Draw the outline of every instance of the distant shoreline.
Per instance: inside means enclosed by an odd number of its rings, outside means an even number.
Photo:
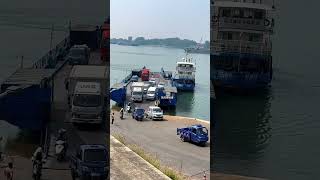
[[[114,44],[128,46],[145,46],[164,47],[170,48],[187,49],[194,49],[209,50],[210,46],[210,45],[209,41],[205,41],[204,43],[197,43],[196,41],[187,39],[174,38],[154,39],[146,39],[143,37],[138,37],[134,39],[132,37],[128,37],[128,39],[120,38],[112,38],[110,41],[111,44]]]

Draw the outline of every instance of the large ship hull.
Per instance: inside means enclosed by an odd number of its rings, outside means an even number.
[[[235,56],[241,61],[246,58],[261,64],[269,67],[263,67],[266,69],[259,71],[252,71],[248,70],[244,71],[235,69],[227,69],[215,66],[214,62],[218,57],[220,61],[230,61],[230,55],[215,55],[211,56],[212,60],[211,67],[212,70],[211,75],[211,79],[215,87],[227,88],[238,89],[259,89],[268,87],[270,85],[272,78],[272,64],[271,57],[266,57],[254,55],[250,55],[246,54],[246,55]]]
[[[193,80],[191,83],[190,80],[180,79],[173,79],[173,85],[178,89],[176,90],[185,91],[193,91],[195,87],[195,84]],[[189,82],[187,82],[188,80]]]

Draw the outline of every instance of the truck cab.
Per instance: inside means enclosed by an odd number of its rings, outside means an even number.
[[[188,141],[194,143],[200,144],[201,145],[205,145],[208,140],[209,140],[208,135],[208,129],[200,124],[196,124],[185,128],[177,128],[177,135],[180,135],[180,139],[184,141]]]
[[[102,35],[100,47],[100,59],[104,61],[108,60],[109,58],[110,41],[110,23],[107,22],[106,21],[101,29],[102,31]]]
[[[106,115],[105,116],[104,99],[104,94],[102,93],[100,83],[94,82],[77,82],[72,99],[72,105],[71,110],[72,114],[71,121],[74,123],[81,123],[98,124],[102,123]]]
[[[144,81],[149,81],[150,70],[145,68],[143,70],[142,68],[141,75],[141,80]]]
[[[88,46],[86,45],[75,45],[71,47],[67,56],[67,59],[70,65],[84,65],[88,64],[90,56],[90,50]]]
[[[80,145],[80,146],[77,150],[75,155],[71,156],[70,162],[70,166],[72,178],[74,180],[77,178],[83,179],[94,180],[92,179],[102,180],[106,180],[109,175],[109,171],[108,152],[105,146],[103,145],[96,145],[92,144],[94,145]]]
[[[142,102],[143,100],[143,91],[142,87],[133,87],[132,89],[131,96],[131,100],[135,102]]]

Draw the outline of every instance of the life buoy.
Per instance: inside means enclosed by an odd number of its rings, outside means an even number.
[[[269,26],[270,25],[270,21],[267,19],[265,19],[264,22],[264,26]]]

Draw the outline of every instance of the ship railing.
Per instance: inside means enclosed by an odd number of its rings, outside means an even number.
[[[60,56],[64,56],[70,46],[70,40],[69,36],[68,36],[59,43],[52,49],[43,56],[32,65],[32,68],[39,69],[45,68],[49,65],[55,65],[57,60],[59,57]]]
[[[251,41],[231,40],[217,40],[212,42],[212,46],[211,47],[214,53],[242,53],[253,54],[262,55],[266,56],[271,55],[272,49],[271,43],[251,42]]]
[[[239,72],[221,72],[219,71],[215,73],[214,74],[215,79],[232,80],[234,80],[236,75],[238,80],[257,81],[259,80],[262,74],[266,74],[264,73],[255,72],[257,73]],[[241,76],[239,76],[237,75],[241,74]]]
[[[219,17],[213,16],[211,19],[212,23],[212,27],[215,29],[223,28],[230,29],[243,29],[261,31],[266,31],[273,32],[274,22],[275,21],[271,18],[259,19],[246,18],[230,17]]]

